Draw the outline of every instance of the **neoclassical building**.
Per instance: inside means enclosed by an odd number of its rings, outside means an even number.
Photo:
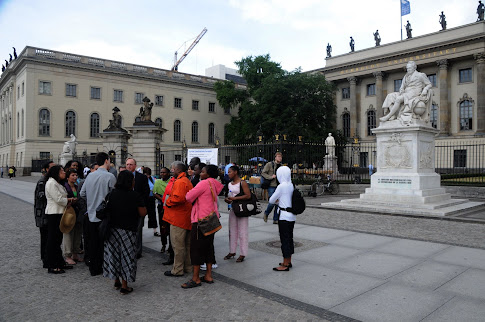
[[[131,127],[139,113],[143,98],[148,97],[154,104],[152,111],[152,120],[167,130],[160,143],[161,151],[180,150],[183,143],[192,148],[212,146],[219,140],[224,140],[224,125],[230,121],[231,111],[219,107],[213,87],[216,80],[209,77],[186,74],[162,69],[31,47],[26,47],[1,75],[0,84],[0,166],[14,165],[28,174],[32,160],[50,158],[57,162],[65,141],[73,134],[78,138],[77,153],[91,155],[103,150],[103,143],[99,133],[108,126],[114,106],[119,107],[123,127]],[[165,160],[166,164],[173,159],[173,155]],[[133,148],[129,144],[128,153]]]
[[[382,105],[387,94],[399,90],[407,62],[411,60],[415,61],[420,72],[426,73],[433,86],[433,107],[430,113],[431,124],[440,131],[438,140],[452,141],[485,142],[485,21],[470,24],[375,47],[327,58],[325,67],[310,72],[323,73],[329,81],[334,82],[338,89],[335,97],[337,109],[337,127],[348,137],[358,137],[363,142],[376,140],[371,130],[379,125],[379,117],[383,116]]]

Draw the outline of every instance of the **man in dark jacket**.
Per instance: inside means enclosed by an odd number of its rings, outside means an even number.
[[[149,204],[148,203],[149,194],[150,190],[147,176],[143,175],[143,174],[136,171],[136,160],[132,158],[126,159],[126,169],[134,174],[135,178],[135,182],[134,191],[138,192],[143,198],[145,204]],[[142,258],[142,235],[145,217],[140,217],[139,220],[136,248],[137,252],[137,258]]]
[[[43,267],[46,268],[44,260],[45,260],[45,246],[47,242],[47,217],[45,213],[45,209],[47,204],[47,200],[45,194],[45,185],[46,183],[45,176],[50,168],[56,164],[52,161],[51,161],[43,165],[42,170],[42,177],[38,181],[36,185],[34,197],[34,210],[36,226],[39,227],[41,240],[40,245],[40,249],[41,259],[44,263]]]

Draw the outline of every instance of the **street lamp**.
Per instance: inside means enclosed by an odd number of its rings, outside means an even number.
[[[353,139],[352,147],[352,163],[354,178],[354,183],[360,183],[361,181],[361,177],[356,175],[356,168],[360,167],[358,162],[359,160],[360,146],[360,142],[359,138],[356,134]]]

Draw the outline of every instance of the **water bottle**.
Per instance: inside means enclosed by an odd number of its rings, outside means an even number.
[[[232,204],[228,204],[228,210],[229,212],[232,208]],[[231,196],[232,191],[230,190],[229,189],[229,194],[227,195]]]

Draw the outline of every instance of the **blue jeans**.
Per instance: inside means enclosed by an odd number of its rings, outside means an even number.
[[[269,203],[266,210],[265,209],[265,214],[267,214],[269,215],[273,209],[274,208],[273,220],[276,221],[279,219],[278,208],[278,206],[274,204]],[[276,189],[276,187],[270,187],[266,190],[268,190],[268,200],[273,195]]]

